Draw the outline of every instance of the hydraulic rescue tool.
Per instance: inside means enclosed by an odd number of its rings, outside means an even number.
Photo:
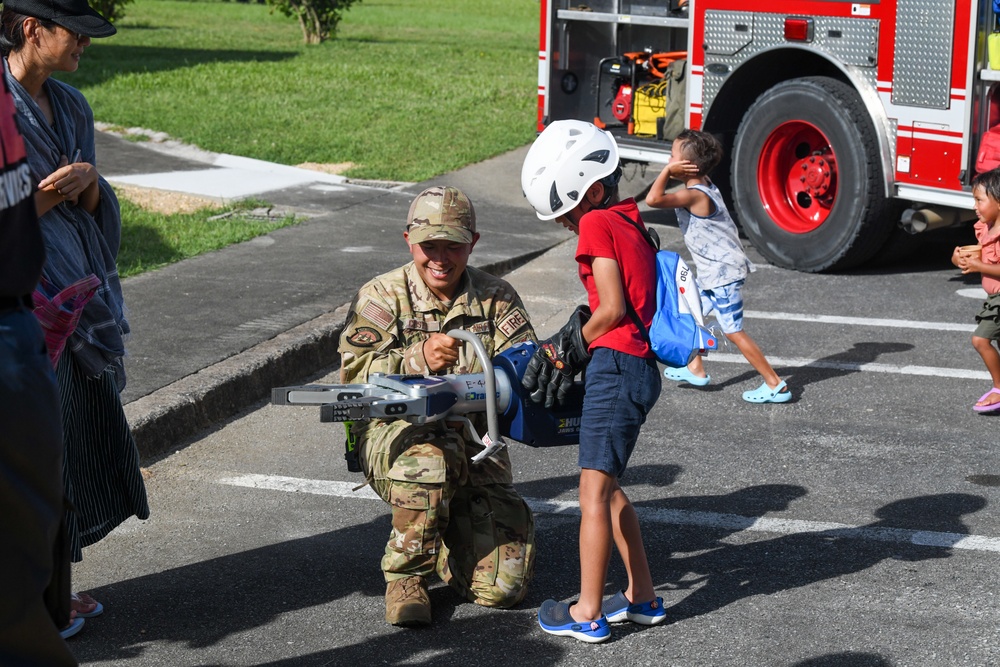
[[[479,462],[506,446],[505,437],[534,447],[578,444],[584,390],[582,384],[577,383],[562,404],[553,409],[546,409],[533,401],[521,383],[529,362],[538,347],[534,342],[520,343],[499,354],[491,361],[482,342],[475,334],[462,330],[453,330],[447,334],[471,344],[484,370],[474,374],[451,374],[436,376],[370,374],[368,383],[323,385],[319,384],[276,388],[272,389],[272,403],[278,405],[319,405],[321,422],[367,421],[373,419],[403,419],[415,424],[443,421],[463,423],[471,440],[483,445],[484,449],[473,457],[473,462]],[[485,413],[487,418],[487,433],[480,437],[466,414]]]

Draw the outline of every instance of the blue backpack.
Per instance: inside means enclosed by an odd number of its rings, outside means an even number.
[[[684,367],[697,355],[706,355],[709,350],[717,349],[718,342],[715,336],[705,328],[699,292],[690,269],[677,253],[667,250],[658,250],[658,245],[647,230],[623,214],[618,212],[621,217],[637,228],[656,252],[656,307],[650,327],[646,328],[631,304],[626,298],[626,312],[646,338],[658,360],[663,364],[673,367]]]

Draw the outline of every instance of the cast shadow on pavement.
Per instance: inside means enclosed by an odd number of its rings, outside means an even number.
[[[548,637],[537,626],[534,609],[524,612],[521,604],[522,613],[506,610],[490,610],[482,616],[441,622],[436,617],[433,625],[428,628],[414,630],[396,629],[387,635],[359,637],[356,643],[302,656],[261,663],[257,667],[317,667],[379,664],[394,665],[432,665],[436,667],[468,667],[478,665],[495,665],[544,666],[557,664],[571,646],[566,639]]]
[[[880,655],[871,653],[846,652],[820,656],[803,660],[792,665],[792,667],[893,667],[893,663]]]
[[[435,624],[419,632],[400,630],[381,625],[383,581],[377,562],[388,531],[388,515],[345,528],[236,553],[105,586],[94,592],[113,612],[113,623],[95,624],[94,629],[74,642],[74,652],[81,663],[139,658],[156,642],[198,649],[218,645],[231,636],[276,623],[294,622],[280,616],[341,601],[332,617],[326,608],[324,622],[351,615],[355,595],[376,627],[364,632],[355,643],[260,665],[365,664],[376,651],[399,664],[477,664],[484,655],[503,656],[513,644],[536,664],[553,664],[570,648],[538,631],[534,612],[544,598],[568,599],[579,586],[577,515],[540,514],[537,518],[535,575],[525,600],[513,610],[480,610],[437,581],[430,588]],[[720,527],[644,524],[644,535],[657,588],[669,603],[671,623],[707,614],[747,597],[774,593],[861,571],[889,558],[913,561],[950,556],[950,548],[860,538],[855,528],[791,534],[739,545],[724,540],[768,513],[784,511],[807,491],[801,486],[769,483],[715,496],[667,498],[635,503],[639,511],[709,512],[734,518]],[[985,498],[966,494],[941,494],[894,501],[875,512],[879,521],[860,527],[860,531],[931,530],[958,536],[969,534],[961,516],[983,509]],[[672,465],[637,466],[627,484],[648,483],[668,487],[680,470]],[[570,476],[518,484],[524,496],[555,496],[554,490],[568,489],[577,477]],[[608,576],[608,594],[624,581],[624,570],[615,556]],[[612,641],[623,639],[643,628],[621,627]],[[855,665],[866,667],[880,664],[860,659]],[[366,628],[364,618],[352,621]]]
[[[810,384],[862,372],[862,365],[874,363],[885,355],[909,351],[915,346],[909,343],[887,342],[855,342],[850,349],[815,360],[805,366],[787,369],[784,376],[790,387],[804,387]]]
[[[676,592],[691,590],[688,595],[670,606],[671,623],[708,614],[747,597],[772,594],[863,571],[889,559],[914,562],[931,559],[948,558],[951,554],[950,546],[927,546],[907,541],[908,531],[935,531],[957,539],[970,533],[960,517],[984,509],[986,498],[968,494],[948,493],[907,498],[891,502],[874,512],[878,520],[867,525],[810,532],[800,532],[743,544],[720,542],[729,533],[720,532],[713,546],[705,542],[713,530],[678,528],[667,542],[675,557],[652,566],[659,570],[666,567],[664,584],[675,592],[670,597],[676,601]]]
[[[286,541],[202,561],[100,587],[93,592],[114,616],[74,638],[73,651],[79,662],[139,659],[153,642],[167,642],[193,649],[209,647],[223,642],[227,637],[275,622],[281,615],[324,604],[358,593],[374,599],[372,604],[380,607],[385,585],[377,563],[389,529],[387,515],[364,523],[308,537]]]
[[[220,664],[312,665],[358,665],[371,663],[372,655],[392,656],[392,664],[478,665],[484,656],[503,656],[513,644],[530,653],[539,665],[556,663],[564,652],[559,642],[552,642],[536,627],[535,610],[541,599],[521,602],[514,610],[486,609],[474,606],[435,578],[430,587],[434,622],[428,629],[410,630],[390,627],[382,621],[385,586],[378,562],[390,527],[387,514],[365,523],[311,537],[287,541],[184,566],[106,586],[93,591],[114,614],[74,640],[73,652],[81,664],[133,660],[182,660],[217,654],[221,647],[241,662]],[[262,637],[282,636],[283,625],[288,625],[287,637],[302,646],[297,628],[310,631],[302,625],[301,611],[315,609],[316,625],[333,624],[327,643],[331,649],[269,662],[244,662],[255,652],[245,637],[246,633],[270,626]],[[364,628],[347,635],[352,643],[344,645],[345,628]],[[562,569],[556,562],[547,562],[545,569]],[[359,604],[364,618],[357,618]],[[347,623],[337,620],[356,616]],[[575,535],[575,525],[567,537]]]
[[[800,390],[807,385],[862,372],[863,365],[874,363],[883,355],[907,351],[913,349],[914,345],[907,343],[885,342],[856,342],[850,349],[811,361],[808,365],[791,367],[775,364],[775,371],[786,382],[793,393],[792,404],[801,398]],[[759,375],[752,369],[740,374],[704,387],[694,387],[681,382],[678,387],[685,390],[692,389],[706,392],[721,391],[730,386],[743,384],[751,380],[759,380]],[[708,355],[706,367],[711,365],[711,355]]]
[[[970,532],[961,517],[983,510],[987,503],[982,496],[958,493],[920,496],[892,501],[875,511],[876,521],[860,526],[791,534],[739,544],[727,539],[751,526],[758,518],[786,511],[808,492],[804,487],[786,484],[767,484],[743,488],[727,494],[670,498],[636,502],[654,581],[667,606],[670,624],[710,614],[745,598],[778,593],[862,572],[887,560],[918,561],[951,557],[952,545]],[[537,606],[544,598],[571,599],[579,585],[577,545],[578,517],[567,515],[539,515],[537,574],[524,604]],[[796,667],[831,665],[878,667],[889,664],[881,655],[852,653],[814,657]],[[643,514],[679,511],[689,516],[700,512],[716,525],[671,523],[661,524],[642,520]],[[611,595],[628,581],[619,556],[612,556],[606,594]],[[613,642],[643,630],[638,626],[617,626]],[[677,466],[641,466],[640,477],[658,477],[657,469]]]
[[[621,484],[628,495],[630,488],[641,484],[657,488],[664,488],[673,485],[682,471],[682,467],[674,464],[641,464],[628,467],[621,478]],[[516,489],[524,498],[555,499],[564,493],[571,492],[571,499],[575,501],[578,497],[579,474],[568,475],[515,482]],[[574,445],[572,456],[576,461],[576,449]]]

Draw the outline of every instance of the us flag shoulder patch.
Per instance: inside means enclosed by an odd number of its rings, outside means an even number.
[[[391,312],[379,305],[369,301],[360,312],[361,316],[385,330],[389,330],[396,319]]]

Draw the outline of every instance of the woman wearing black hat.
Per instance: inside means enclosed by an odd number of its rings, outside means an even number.
[[[0,23],[0,48],[5,58],[5,72],[17,111],[17,119],[25,141],[47,257],[39,290],[47,299],[93,274],[100,281],[95,294],[83,306],[76,329],[60,331],[52,324],[45,330],[59,383],[64,437],[64,479],[71,508],[67,514],[72,561],[82,560],[82,548],[98,541],[131,515],[147,519],[149,510],[136,447],[122,409],[120,392],[124,386],[124,336],[129,332],[116,262],[122,226],[116,194],[96,170],[93,114],[83,95],[76,89],[51,77],[52,72],[74,72],[92,37],[111,36],[117,30],[89,6],[87,0],[4,0]],[[104,608],[88,596],[74,597],[73,607],[79,617],[97,616]],[[63,338],[66,346],[58,359],[51,341]]]

